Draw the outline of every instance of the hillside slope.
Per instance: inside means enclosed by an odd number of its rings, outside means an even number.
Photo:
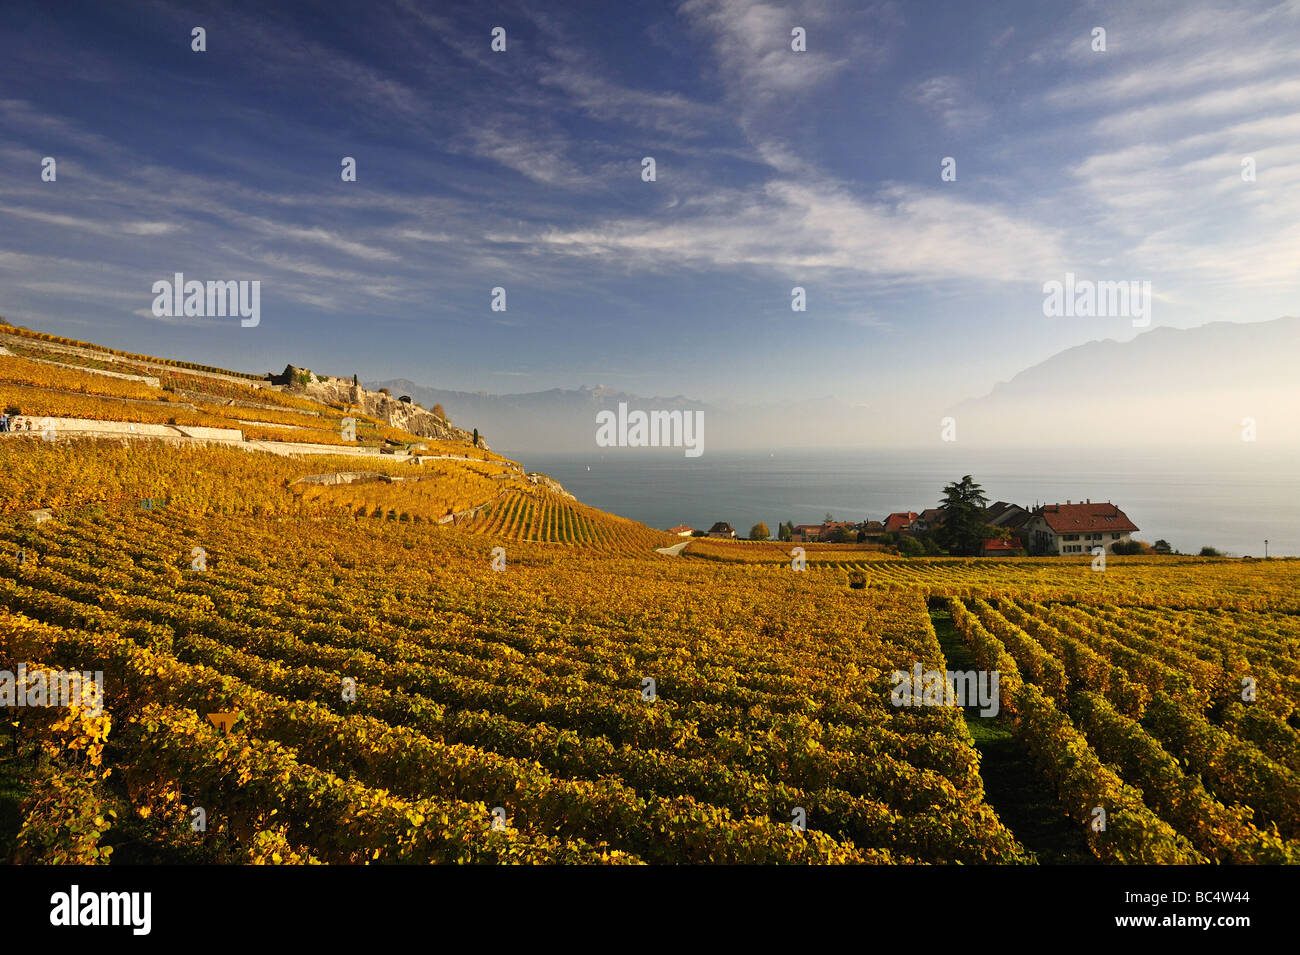
[[[495,454],[471,434],[411,402],[292,366],[268,380],[222,369],[142,356],[0,324],[0,403],[21,426],[21,434],[0,434],[0,513],[52,508],[57,513],[89,507],[131,508],[148,504],[196,513],[341,515],[437,525],[465,526],[468,533],[503,540],[531,540],[611,551],[649,550],[666,542],[667,534],[580,504],[554,480]],[[357,436],[348,438],[349,417]]]
[[[279,384],[262,376],[135,354],[0,324],[0,406],[10,414],[22,416],[24,426],[48,418],[65,423],[98,421],[113,424],[165,425],[235,431],[234,439],[378,449],[417,446],[425,439],[463,449],[472,444],[471,434],[438,423],[430,413],[415,411],[381,395],[360,395],[361,401],[350,403],[344,389],[318,382],[315,391],[296,385]],[[355,437],[347,430],[345,418],[354,418]],[[107,426],[103,430],[129,430]]]

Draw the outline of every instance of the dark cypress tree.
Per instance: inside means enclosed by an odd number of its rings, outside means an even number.
[[[946,544],[951,552],[960,555],[978,555],[982,535],[985,530],[983,511],[987,504],[987,499],[978,483],[974,482],[970,475],[966,475],[958,482],[947,484],[944,489],[944,498],[940,506],[947,514],[942,533]]]

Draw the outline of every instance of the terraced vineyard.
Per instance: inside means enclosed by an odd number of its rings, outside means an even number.
[[[330,509],[329,502],[304,500],[289,491],[290,483],[313,473],[351,470],[357,466],[357,458],[327,455],[297,458],[258,454],[221,446],[170,446],[142,441],[101,440],[51,443],[26,435],[0,441],[0,513],[18,513],[35,508],[79,508],[108,505],[120,511],[138,507],[144,499],[191,513],[269,514],[314,513]],[[365,463],[366,468],[395,475],[410,474],[413,466],[394,464],[377,456]]]
[[[230,449],[27,439],[0,441],[0,670],[104,672],[104,710],[13,708],[0,747],[25,783],[19,827],[0,852],[26,861],[387,862],[1030,862],[1069,854],[1040,835],[1045,822],[1074,850],[1106,862],[1288,863],[1300,860],[1300,562],[1133,558],[1112,560],[1103,574],[1072,560],[897,559],[854,548],[808,548],[808,570],[794,571],[785,546],[710,542],[677,558],[654,553],[675,537],[576,503],[496,461],[374,462],[375,483],[316,485],[298,479],[353,467],[355,458],[285,458]],[[980,717],[954,705],[895,705],[895,672],[952,670],[953,638],[980,669],[999,673],[997,716]],[[996,729],[1013,740],[1025,773],[1009,783],[980,742]],[[1008,787],[1030,791],[1034,817],[1005,798]],[[473,514],[447,525],[435,518],[469,501]],[[34,524],[23,510],[52,507],[52,518]]]
[[[465,528],[471,533],[507,539],[567,544],[625,553],[643,553],[678,542],[672,535],[649,528],[639,523],[596,510],[547,490],[511,488],[489,503]]]
[[[328,486],[308,484],[295,485],[291,490],[299,500],[307,504],[328,503],[347,509],[361,516],[378,517],[401,521],[434,522],[445,521],[500,497],[509,488],[527,483],[523,476],[494,463],[447,461],[422,466],[413,474],[411,468],[402,469],[402,473],[385,474],[378,480]]]
[[[116,357],[122,353],[79,342],[38,335],[0,323],[0,331],[13,345],[14,354],[0,354],[0,407],[36,426],[43,417],[240,429],[247,439],[338,445],[406,444],[423,440],[363,414],[281,393],[248,375],[130,355],[150,364],[139,364]],[[102,360],[55,349],[45,341],[58,342],[103,355]],[[357,441],[345,440],[341,432],[344,415],[354,418]],[[133,379],[130,375],[157,379],[158,385]],[[201,377],[185,368],[222,375]],[[167,371],[154,371],[152,365],[163,365]]]

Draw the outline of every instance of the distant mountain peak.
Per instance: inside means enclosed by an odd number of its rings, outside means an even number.
[[[1067,348],[995,385],[987,395],[965,401],[952,409],[968,439],[1006,443],[1036,435],[1104,448],[1125,442],[1151,445],[1211,441],[1239,447],[1257,430],[1261,444],[1288,445],[1299,440],[1300,385],[1294,373],[1295,356],[1300,354],[1300,319],[1290,316],[1259,322],[1217,321],[1190,328],[1159,326],[1126,341],[1098,340]]]
[[[988,400],[1057,396],[1063,387],[1088,384],[1094,387],[1138,387],[1143,393],[1184,391],[1192,387],[1200,388],[1291,384],[1294,377],[1291,366],[1300,343],[1300,318],[1288,316],[1261,322],[1216,321],[1189,328],[1159,326],[1146,330],[1129,340],[1097,339],[1067,348],[995,385],[986,395],[960,403],[955,410],[968,409]]]

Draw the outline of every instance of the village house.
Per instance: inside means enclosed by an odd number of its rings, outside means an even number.
[[[737,536],[734,529],[729,523],[723,522],[716,522],[710,529],[707,536],[711,538],[720,538],[733,539]]]
[[[1034,514],[1021,506],[999,500],[985,509],[984,516],[986,523],[996,527],[1005,528],[1019,541],[1019,546],[1027,551],[1030,549],[1028,526],[1034,518]]]
[[[849,542],[856,542],[859,534],[868,524],[873,523],[879,528],[879,522],[869,522],[857,523],[849,521],[826,521],[820,524],[807,524],[795,525],[791,532],[791,541],[796,542],[829,541],[834,539],[838,531],[843,531]]]
[[[805,524],[797,525],[792,529],[791,540],[798,542],[823,541],[832,540],[837,531],[843,530],[848,536],[850,540],[856,541],[859,525],[849,521],[827,521],[820,524]]]
[[[1002,539],[985,539],[981,545],[981,557],[1002,557],[1013,556],[1015,552],[1022,549],[1018,541]]]
[[[986,508],[984,512],[985,523],[1010,529],[1017,530],[1032,519],[1033,515],[1029,510],[1014,504],[1002,501],[998,501]]]
[[[929,508],[924,510],[917,516],[908,529],[909,533],[918,534],[934,530],[943,525],[948,513],[942,508]]]
[[[1089,554],[1096,547],[1102,547],[1108,553],[1113,553],[1115,544],[1129,541],[1131,533],[1140,530],[1117,506],[1109,502],[1092,503],[1090,499],[1080,503],[1042,505],[1034,510],[1026,528],[1030,545],[1030,553],[1037,555]]]
[[[888,515],[884,523],[884,530],[888,533],[908,533],[914,521],[919,517],[918,512],[908,512],[896,512]]]
[[[681,537],[690,537],[694,534],[694,530],[692,527],[685,525],[679,525],[668,529],[668,533]]]
[[[885,532],[883,523],[880,521],[872,521],[868,520],[860,524],[858,529],[861,540],[865,542],[878,540]]]

